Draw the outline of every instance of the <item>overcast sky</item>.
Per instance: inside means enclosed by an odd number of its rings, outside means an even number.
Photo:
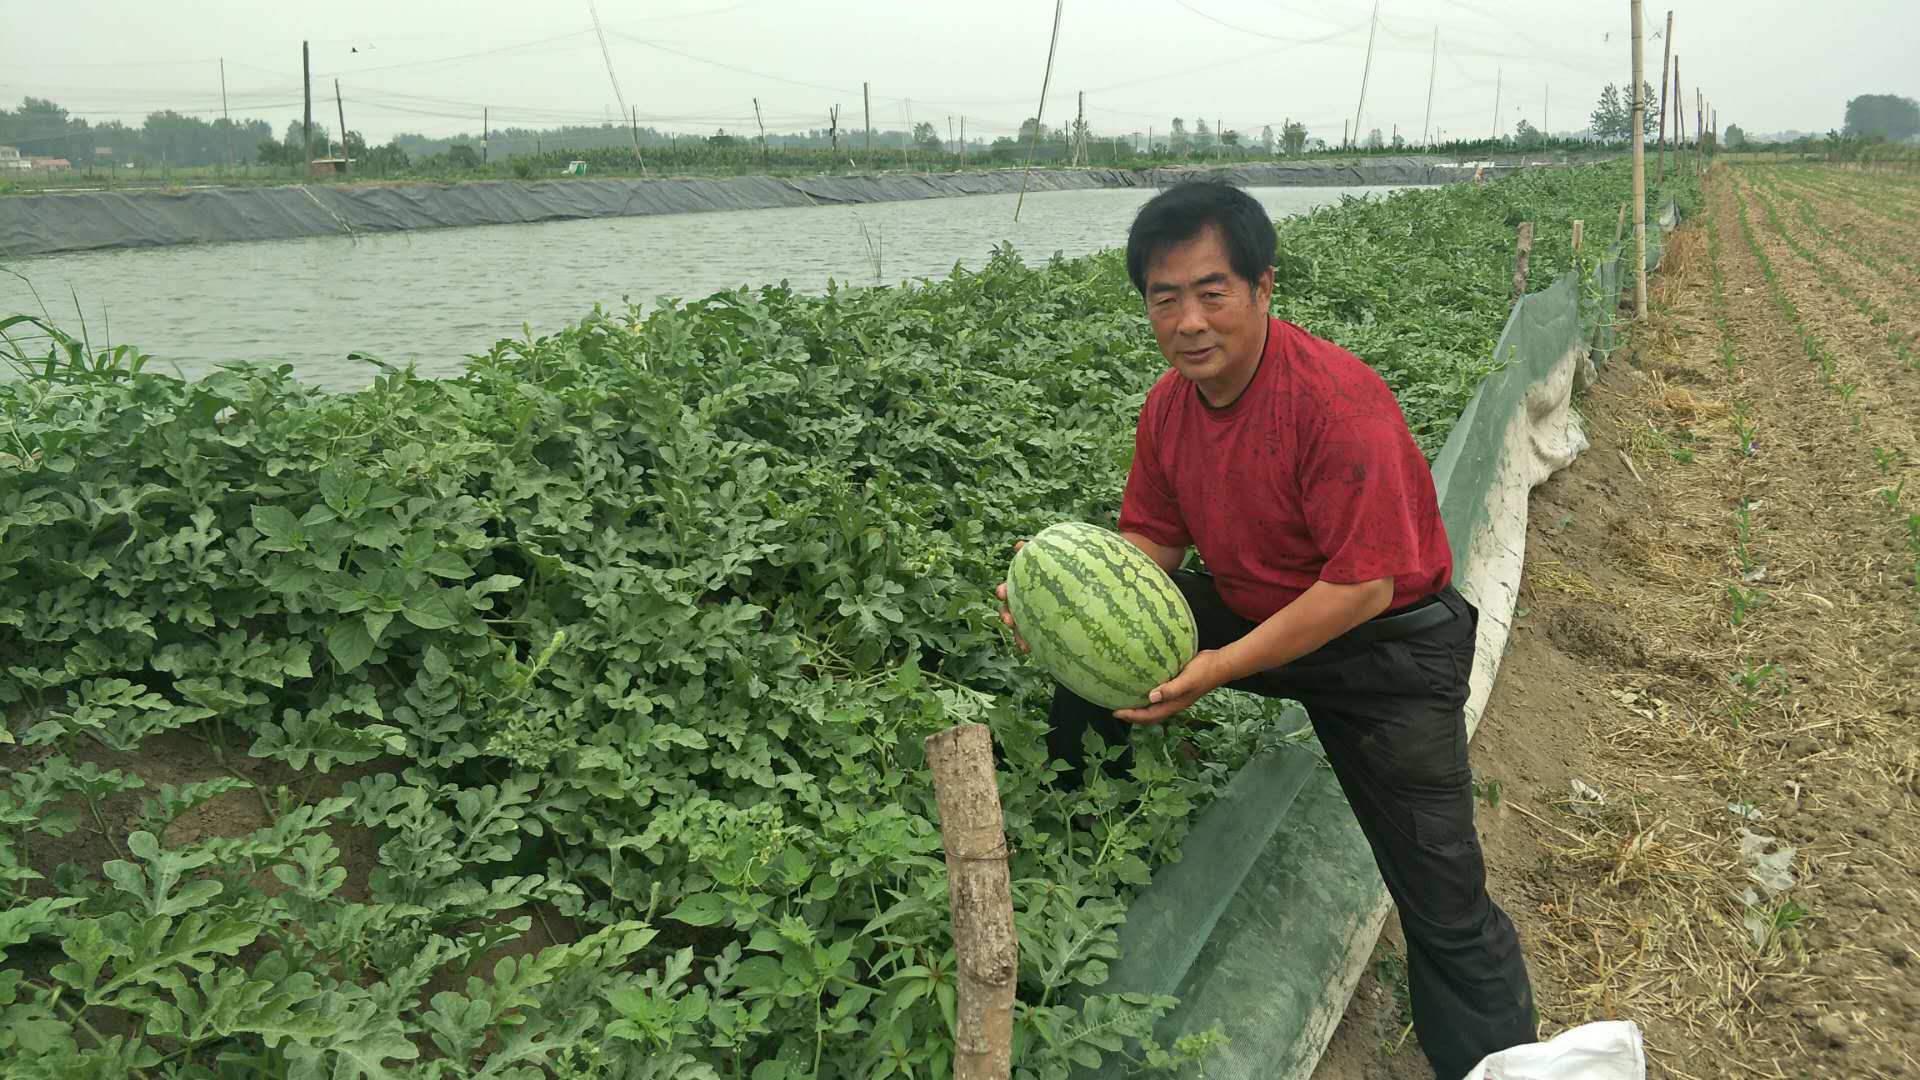
[[[50,97],[89,119],[137,122],[159,108],[219,116],[221,57],[233,116],[269,119],[277,131],[300,114],[300,40],[312,41],[316,120],[334,121],[333,78],[339,78],[349,126],[380,142],[401,131],[438,135],[477,130],[483,104],[497,127],[597,121],[620,114],[587,0],[339,0],[323,5],[201,0],[0,0],[0,101],[11,107],[26,95]],[[667,130],[752,132],[755,95],[771,132],[824,128],[829,105],[841,104],[843,127],[859,128],[862,80],[870,80],[875,127],[931,120],[944,136],[948,118],[966,117],[968,136],[1010,134],[1033,111],[1041,89],[1054,5],[1043,0],[980,0],[936,4],[894,0],[596,0],[614,78],[642,121]],[[1355,111],[1368,44],[1370,0],[1067,0],[1045,119],[1050,126],[1071,119],[1081,89],[1096,133],[1164,132],[1171,117],[1218,119],[1252,137],[1291,116],[1332,142]],[[1440,42],[1432,105],[1435,136],[1480,137],[1524,119],[1560,132],[1583,128],[1601,85],[1630,75],[1629,6],[1626,0],[1382,0],[1362,127],[1420,137],[1436,26]],[[1675,42],[1689,115],[1696,83],[1709,94],[1722,120],[1756,132],[1838,128],[1849,96],[1884,92],[1920,97],[1920,0],[1836,0],[1817,6],[1780,0],[1676,0]],[[1666,3],[1646,4],[1648,80],[1658,87]]]

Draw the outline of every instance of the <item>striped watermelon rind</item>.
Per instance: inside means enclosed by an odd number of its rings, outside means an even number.
[[[1018,632],[1029,645],[1032,659],[1071,692],[1105,709],[1144,707],[1149,692],[1181,671],[1198,651],[1197,626],[1186,598],[1171,577],[1138,548],[1116,532],[1087,523],[1067,522],[1047,527],[1016,552],[1008,573],[1008,602]]]

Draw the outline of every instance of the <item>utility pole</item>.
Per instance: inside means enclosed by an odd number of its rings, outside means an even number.
[[[1074,148],[1070,163],[1077,166],[1089,164],[1086,159],[1084,108],[1084,91],[1079,91],[1078,96],[1078,107],[1073,138]]]
[[[303,84],[304,100],[302,133],[303,137],[304,157],[302,168],[307,168],[312,159],[311,138],[312,104],[309,43],[303,40],[302,48],[303,58]]]
[[[483,105],[483,120],[481,140],[483,166],[487,165],[489,152],[490,116],[490,107]]]
[[[1668,74],[1671,63],[1672,51],[1673,11],[1668,9],[1664,37],[1664,51],[1662,65],[1662,83],[1660,101],[1657,182],[1664,182],[1664,171],[1666,156],[1667,110],[1668,90]]]
[[[1429,91],[1425,118],[1423,125],[1422,145],[1424,149],[1428,144],[1431,127],[1431,118],[1434,88],[1437,69],[1438,25],[1434,32],[1430,70]]]
[[[1353,136],[1358,139],[1361,131],[1362,117],[1377,29],[1379,0],[1375,0],[1365,62],[1363,66],[1363,77],[1352,128]]]
[[[1633,216],[1636,254],[1635,275],[1635,319],[1644,322],[1647,317],[1645,170],[1644,121],[1646,105],[1644,90],[1642,0],[1630,0],[1630,14],[1632,22],[1632,51],[1633,103],[1631,115],[1632,135]]]
[[[1341,146],[1343,150],[1349,149],[1351,145],[1350,136],[1350,122],[1343,118],[1343,133]]]
[[[968,160],[968,147],[965,126],[966,122],[966,118],[963,113],[960,118],[959,128],[960,136],[960,147],[961,159],[963,164]]]
[[[1550,137],[1550,82],[1544,85],[1543,109],[1541,131],[1542,137]]]
[[[1503,71],[1497,68],[1496,87],[1496,97],[1494,115],[1494,126],[1492,138],[1497,141],[1501,133],[1500,112],[1500,104],[1503,75]]]
[[[224,75],[224,58],[220,59],[220,76],[222,99],[222,115],[226,130],[226,143],[228,162],[228,170],[230,174],[235,166],[232,141],[232,126],[228,109],[228,102],[226,85]]]
[[[766,134],[757,97],[756,95],[753,100],[756,117],[756,122],[759,127],[762,146],[763,168],[770,168],[769,162],[767,140]]]
[[[863,81],[863,114],[865,122],[865,143],[864,148],[868,167],[871,168],[871,143],[872,129],[870,109],[870,88],[868,83]]]
[[[340,126],[342,172],[351,175],[351,162],[347,142],[347,130],[344,120],[344,113],[338,80],[336,77],[335,82],[337,116]]]

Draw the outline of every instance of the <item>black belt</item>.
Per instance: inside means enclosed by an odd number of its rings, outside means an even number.
[[[1450,585],[1444,589],[1393,611],[1375,617],[1354,627],[1341,637],[1358,644],[1395,640],[1444,625],[1458,613],[1445,600],[1446,595],[1454,591]]]

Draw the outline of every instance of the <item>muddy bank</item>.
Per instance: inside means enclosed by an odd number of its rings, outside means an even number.
[[[167,192],[84,192],[0,198],[0,258],[117,248],[280,239],[578,219],[898,201],[1017,192],[1022,188],[1022,171],[1009,170],[791,178],[763,176],[673,179],[605,178],[366,185],[307,184],[272,187],[218,187]],[[1444,183],[1472,177],[1473,166],[1413,156],[1339,161],[1272,162],[1213,169],[1112,169],[1036,170],[1026,178],[1026,191],[1046,191],[1163,186],[1191,176],[1219,176],[1241,186],[1328,186]],[[1517,160],[1493,164],[1491,171],[1504,172],[1520,166]]]

